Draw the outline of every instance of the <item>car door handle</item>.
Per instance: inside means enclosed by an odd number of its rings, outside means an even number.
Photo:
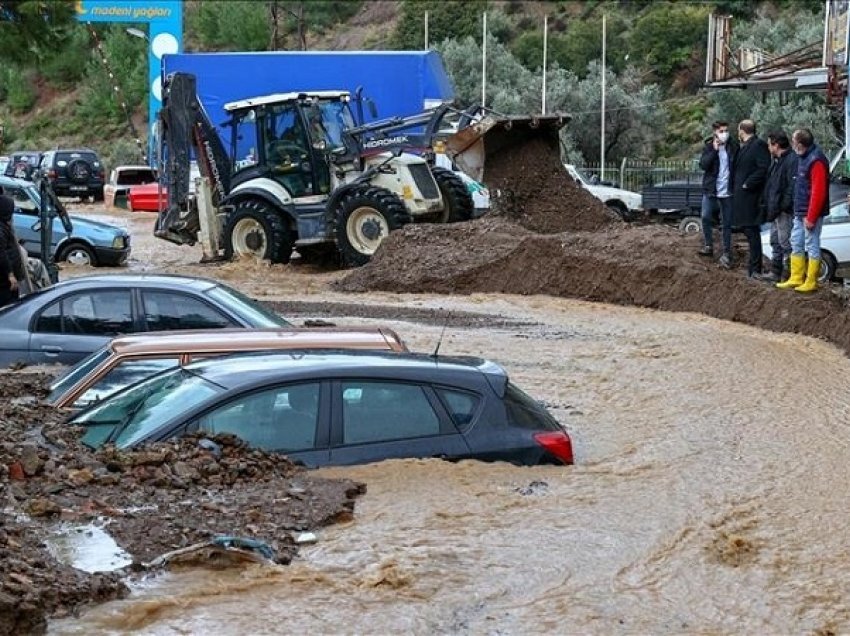
[[[48,357],[54,357],[63,352],[63,348],[59,346],[51,345],[45,345],[40,348]]]

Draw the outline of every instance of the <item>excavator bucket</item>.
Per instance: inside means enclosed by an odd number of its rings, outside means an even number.
[[[445,139],[445,145],[447,153],[461,170],[474,179],[486,184],[488,159],[496,155],[511,151],[535,139],[541,139],[556,152],[560,153],[558,132],[569,120],[569,116],[564,114],[539,115],[535,116],[504,116],[489,114],[479,120],[472,123]]]

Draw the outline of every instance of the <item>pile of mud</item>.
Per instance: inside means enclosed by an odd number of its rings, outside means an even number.
[[[485,169],[485,179],[489,190],[493,216],[502,216],[534,232],[548,234],[572,231],[595,231],[621,220],[617,214],[608,210],[602,203],[585,189],[577,186],[561,163],[558,150],[540,136],[508,152],[498,153],[488,159]]]
[[[0,634],[44,631],[46,617],[67,615],[83,604],[121,597],[128,591],[119,573],[86,574],[56,560],[44,542],[62,530],[94,524],[105,528],[138,567],[167,552],[201,543],[222,535],[254,538],[271,547],[276,562],[288,564],[298,549],[293,534],[351,518],[356,497],[366,491],[362,483],[315,478],[282,456],[253,450],[232,435],[207,439],[188,437],[127,452],[108,447],[95,454],[78,442],[79,431],[63,424],[64,414],[40,402],[52,377],[44,373],[8,372],[0,374],[4,389],[0,415]]]
[[[698,256],[699,237],[682,237],[674,229],[661,226],[633,226],[615,223],[596,231],[542,235],[501,219],[483,219],[476,222],[451,226],[423,225],[407,227],[387,237],[373,260],[335,284],[339,290],[359,292],[373,290],[412,293],[469,294],[479,292],[550,295],[673,311],[694,312],[777,331],[824,337],[850,353],[850,338],[845,300],[826,290],[807,296],[746,278],[741,271],[723,271],[713,261]],[[738,254],[738,263],[744,263],[744,254]]]

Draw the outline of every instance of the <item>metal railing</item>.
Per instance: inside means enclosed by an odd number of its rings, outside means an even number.
[[[641,160],[624,158],[620,163],[606,162],[604,174],[604,182],[613,184],[618,187],[640,193],[643,187],[672,181],[701,182],[702,174],[697,160]],[[587,162],[576,167],[591,182],[595,179],[600,180],[601,171],[599,162]]]

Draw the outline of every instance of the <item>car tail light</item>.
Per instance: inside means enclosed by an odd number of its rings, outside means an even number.
[[[51,169],[52,170],[49,170],[47,174],[48,178],[53,179],[54,179],[58,176],[57,175],[56,171]]]
[[[533,435],[535,441],[548,452],[566,464],[573,464],[573,454],[571,441],[566,432],[562,431],[547,432],[537,433]]]

